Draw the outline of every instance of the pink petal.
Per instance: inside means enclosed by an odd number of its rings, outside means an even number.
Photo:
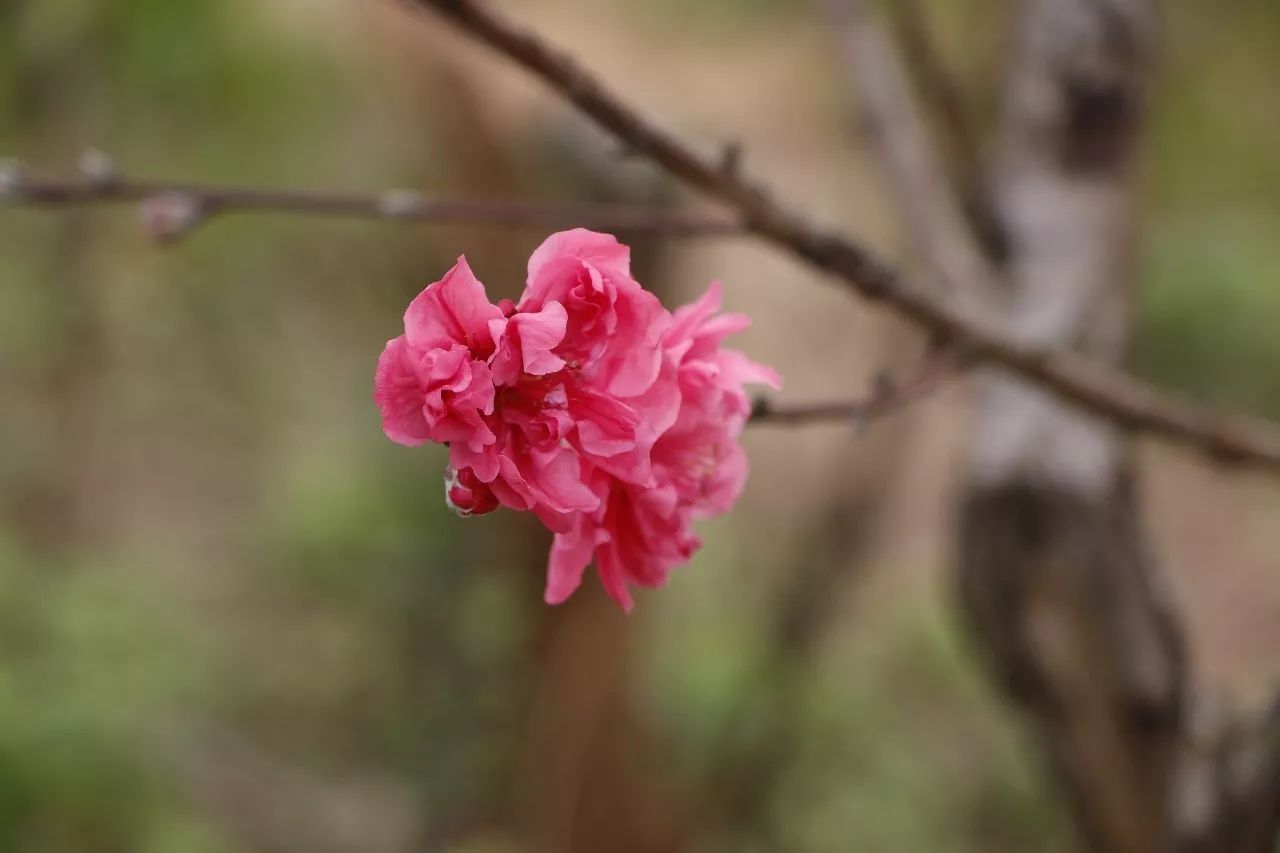
[[[741,313],[729,313],[715,316],[702,324],[699,334],[700,340],[717,343],[730,335],[749,328],[751,324],[750,318]]]
[[[402,336],[388,342],[378,360],[376,369],[374,398],[380,410],[384,432],[392,441],[409,446],[417,446],[429,439],[429,429],[423,413],[424,394],[412,361],[413,355]]]
[[[497,346],[492,362],[494,380],[497,385],[508,386],[515,384],[522,372],[536,377],[556,372],[565,366],[564,360],[551,352],[565,337],[567,318],[565,309],[558,301],[548,301],[539,310],[518,313],[508,319],[490,320],[489,325],[490,336]]]
[[[609,276],[630,278],[630,249],[617,241],[614,236],[579,228],[552,234],[532,253],[528,265],[528,281],[532,282],[541,268],[553,259],[566,257],[578,259],[587,263]]]
[[[694,517],[707,518],[722,514],[730,510],[741,494],[748,476],[748,460],[740,444],[734,440],[729,440],[720,445],[716,468],[702,481],[700,493],[693,503]]]
[[[776,390],[781,388],[782,379],[779,373],[772,368],[750,360],[745,354],[735,350],[722,350],[719,354],[719,363],[724,382],[739,385],[746,383],[766,385]]]
[[[519,322],[519,332],[524,370],[527,374],[539,376],[554,372],[564,367],[565,362],[550,351],[563,340],[566,331],[567,315],[564,307],[559,302],[550,301],[536,314],[517,315],[513,320]]]
[[[644,393],[656,379],[661,368],[663,355],[661,344],[671,322],[671,316],[652,293],[646,291],[633,281],[618,285],[615,308],[618,318],[616,338],[611,342],[608,364],[603,373],[609,377],[609,391],[621,397],[631,397]]]
[[[498,455],[498,475],[489,485],[502,504],[516,510],[529,510],[537,504],[537,497],[515,463],[506,455]]]
[[[585,452],[604,457],[612,456],[635,448],[640,420],[633,410],[613,396],[597,392],[587,387],[579,386],[574,388],[568,399],[568,412],[576,423],[579,443]]]
[[[607,540],[607,533],[598,530],[586,516],[580,515],[571,529],[557,534],[554,538],[548,561],[548,568],[544,599],[548,604],[557,605],[567,600],[580,585],[585,569],[590,563],[597,544],[597,533]]]
[[[583,478],[583,467],[579,455],[562,448],[544,452],[529,448],[508,448],[498,457],[499,473],[490,485],[498,499],[505,505],[518,510],[534,509],[558,514],[595,510],[599,504],[599,499]]]
[[[678,369],[672,360],[664,360],[658,377],[642,395],[628,398],[625,403],[637,413],[643,423],[651,432],[651,440],[655,440],[673,426],[677,419],[681,404],[681,392],[678,380]]]
[[[583,513],[571,512],[556,512],[544,506],[535,505],[531,510],[548,530],[556,534],[569,533]]]
[[[577,454],[561,448],[550,453],[530,451],[532,466],[524,472],[529,485],[535,489],[548,507],[558,512],[591,511],[599,507],[599,499],[584,480],[581,461]]]
[[[460,256],[457,262],[441,280],[430,285],[411,302],[404,316],[406,336],[412,346],[423,350],[458,343],[465,345],[479,356],[487,356],[492,350],[492,343],[488,331],[489,320],[503,317],[501,310],[488,300],[484,287],[473,274],[464,256]]]
[[[618,603],[627,614],[634,609],[634,601],[628,590],[625,576],[626,570],[617,545],[613,543],[607,543],[601,548],[597,558],[597,570],[606,593]]]
[[[450,464],[457,470],[468,469],[472,470],[480,481],[486,483],[493,483],[500,473],[500,462],[499,451],[495,445],[490,445],[478,450],[472,449],[464,443],[458,443],[450,446]],[[508,502],[504,501],[505,506],[513,506]]]
[[[680,307],[673,314],[673,322],[666,339],[671,344],[691,339],[704,322],[721,309],[723,287],[719,281],[712,281],[704,295],[694,302]]]

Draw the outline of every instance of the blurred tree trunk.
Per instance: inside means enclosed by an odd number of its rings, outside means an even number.
[[[1174,841],[1172,803],[1186,709],[1188,671],[1179,626],[1161,587],[1139,514],[1131,446],[1118,432],[1007,376],[988,376],[982,391],[960,524],[959,576],[962,601],[978,639],[1010,697],[1031,714],[1055,770],[1072,798],[1079,823],[1092,849],[1121,853],[1170,849]],[[1153,0],[1025,0],[1015,38],[990,189],[1006,252],[1008,322],[1022,335],[1046,346],[1069,347],[1115,364],[1124,362],[1130,339],[1135,191],[1155,22]]]
[[[1268,718],[1248,724],[1214,718],[1211,704],[1195,693],[1180,623],[1166,596],[1142,526],[1131,448],[1115,425],[1100,423],[1007,376],[987,375],[983,385],[960,516],[959,575],[961,598],[977,639],[1010,698],[1029,714],[1090,847],[1109,853],[1176,850],[1274,853],[1280,817],[1280,698]],[[985,196],[967,207],[970,234],[960,222],[892,52],[858,0],[828,0],[878,138],[914,243],[961,298],[995,299],[1015,332],[1047,348],[1074,348],[1096,359],[1122,365],[1129,347],[1138,169],[1156,24],[1155,0],[1022,0],[1003,95],[996,155]],[[963,189],[984,184],[963,175],[950,179]],[[920,13],[914,3],[895,8],[908,19]],[[932,47],[917,37],[916,54]],[[921,20],[905,22],[923,33]]]
[[[15,467],[16,475],[7,483],[2,502],[31,554],[57,558],[85,545],[98,533],[85,505],[84,485],[91,472],[99,387],[107,366],[107,336],[93,255],[98,247],[100,232],[84,211],[64,213],[43,254],[28,258],[44,286],[55,292],[28,322],[47,325],[47,347],[25,375],[12,370],[4,378],[4,397],[31,411],[43,441],[35,445],[37,461]],[[68,52],[19,50],[12,59],[10,94],[17,139],[39,140],[54,148],[58,121],[89,122],[94,98],[102,96],[100,70],[106,28],[104,15],[94,15],[67,30]],[[29,5],[16,1],[3,9],[0,27],[17,27]],[[64,99],[60,113],[49,108],[59,97],[48,90],[52,80]],[[45,153],[37,143],[29,153],[36,158]]]
[[[539,611],[532,658],[537,680],[517,786],[517,820],[529,853],[677,853],[687,846],[682,805],[657,771],[654,737],[636,716],[637,673],[635,646],[643,637],[643,622],[626,615],[605,593],[590,570],[580,590],[566,603],[552,609],[533,596]],[[548,166],[543,173],[554,175],[564,194],[576,200],[661,205],[666,195],[656,173],[644,164],[622,162],[609,143],[570,113],[552,127],[540,148]],[[649,237],[617,233],[618,240],[631,247],[633,275],[671,308],[680,295],[671,283],[666,242]],[[547,550],[545,534],[531,558],[531,570],[539,580],[544,576]]]
[[[533,853],[665,853],[682,849],[675,797],[648,780],[643,768],[654,761],[634,712],[635,671],[633,647],[642,624],[625,616],[603,593],[591,572],[571,601],[552,609],[540,599],[551,537],[529,514],[500,513],[501,534],[494,537],[492,524],[463,525],[467,552],[518,576],[512,581],[526,587],[529,633],[510,698],[514,749],[491,800],[471,804],[465,814],[443,815],[443,825],[428,830],[422,843],[434,850],[442,832],[450,843],[511,832],[522,849]],[[580,138],[572,121],[507,127],[484,102],[473,78],[451,50],[457,43],[416,28],[405,30],[399,10],[390,5],[379,25],[379,42],[403,45],[396,58],[407,65],[408,96],[419,106],[427,151],[450,167],[430,187],[441,194],[467,197],[516,198],[551,193],[567,199],[656,203],[660,194],[651,171],[639,177],[595,138]],[[483,247],[483,257],[472,258],[492,298],[517,298],[524,285],[526,257],[546,235],[527,230],[506,232],[459,225],[432,229],[423,238],[445,258],[454,258],[462,247]],[[672,295],[652,286],[662,279],[663,244],[619,233],[618,238],[632,247],[635,274],[668,303]]]

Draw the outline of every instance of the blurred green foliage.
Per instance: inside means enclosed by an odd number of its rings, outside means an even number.
[[[206,664],[199,649],[193,648],[164,603],[121,576],[126,568],[88,559],[67,561],[73,565],[42,565],[23,556],[14,542],[0,542],[0,629],[3,633],[3,666],[0,670],[0,850],[166,850],[180,838],[183,850],[216,850],[217,830],[195,814],[169,784],[163,766],[153,758],[171,718],[211,698],[201,670]]]
[[[1136,361],[1141,373],[1205,399],[1271,415],[1280,415],[1280,343],[1271,327],[1280,310],[1280,164],[1275,142],[1280,136],[1280,98],[1275,97],[1276,56],[1280,54],[1280,7],[1265,0],[1238,0],[1221,8],[1171,3],[1166,27],[1172,41],[1163,53],[1150,142],[1148,218],[1143,236],[1141,323]]]
[[[398,268],[424,251],[405,238],[368,225],[233,219],[204,230],[170,254],[145,243],[128,211],[5,215],[0,233],[0,346],[6,407],[0,473],[6,502],[0,546],[0,850],[224,852],[247,849],[239,830],[194,793],[187,742],[230,725],[324,779],[366,766],[432,794],[432,810],[464,808],[510,747],[493,731],[519,617],[511,614],[512,587],[492,571],[479,571],[442,520],[437,455],[411,466],[380,435],[367,394],[372,360],[414,284]],[[361,106],[349,74],[320,47],[266,20],[253,2],[7,3],[0,12],[0,135],[7,150],[45,171],[66,173],[81,145],[101,144],[130,171],[214,180],[338,185],[351,174],[396,184],[396,160],[380,158],[379,139],[351,125]]]

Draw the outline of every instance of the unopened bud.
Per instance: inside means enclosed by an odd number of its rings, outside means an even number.
[[[445,494],[447,504],[461,517],[490,513],[498,507],[498,500],[488,485],[480,481],[469,467],[459,471],[450,466],[445,469]]]
[[[26,166],[19,160],[10,158],[0,159],[0,198],[16,197],[21,193],[27,174]]]
[[[391,217],[406,218],[414,216],[421,212],[423,205],[423,199],[420,193],[411,190],[397,189],[384,191],[378,198],[377,207],[380,214]]]
[[[188,194],[173,192],[149,197],[143,200],[140,207],[140,219],[144,232],[153,239],[163,243],[173,242],[184,236],[201,222],[204,216],[204,212],[198,199]]]
[[[120,174],[113,158],[107,153],[95,148],[89,148],[82,152],[78,162],[78,168],[81,174],[90,184],[100,188],[112,186],[120,180]]]

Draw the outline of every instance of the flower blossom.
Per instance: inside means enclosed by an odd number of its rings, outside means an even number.
[[[726,512],[738,498],[747,477],[747,461],[737,438],[751,411],[744,384],[780,385],[776,372],[720,345],[725,337],[749,325],[744,314],[720,314],[721,288],[716,282],[699,301],[670,313],[630,275],[630,250],[609,235],[578,229],[551,235],[530,257],[525,291],[518,302],[491,303],[464,259],[412,301],[404,316],[404,334],[388,342],[377,364],[374,395],[387,437],[410,447],[432,441],[449,445],[445,500],[461,515],[484,514],[500,506],[534,512],[555,535],[549,559],[545,600],[556,605],[575,592],[588,565],[594,562],[606,592],[628,611],[632,608],[631,586],[658,587],[701,546],[691,523]]]

